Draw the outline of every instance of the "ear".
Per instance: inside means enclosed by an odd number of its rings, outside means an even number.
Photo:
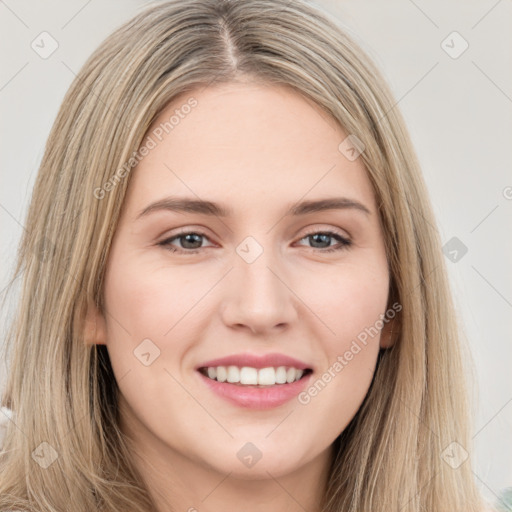
[[[87,345],[106,344],[106,323],[103,315],[94,303],[89,303],[86,314],[84,330],[84,340]]]
[[[393,346],[398,336],[398,325],[395,320],[391,320],[385,323],[381,331],[380,342],[380,348],[384,349],[389,348]]]

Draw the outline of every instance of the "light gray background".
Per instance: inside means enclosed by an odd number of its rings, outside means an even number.
[[[376,61],[391,85],[418,152],[440,227],[443,243],[456,236],[469,250],[457,262],[447,261],[460,320],[469,343],[475,364],[475,388],[480,394],[474,422],[474,473],[484,495],[492,502],[504,487],[512,487],[512,363],[510,337],[512,326],[512,289],[510,265],[512,261],[511,223],[512,205],[512,58],[512,5],[509,1],[379,0],[319,1],[319,5],[335,15]],[[138,12],[145,2],[136,0],[0,1],[1,73],[0,79],[1,139],[0,209],[1,253],[0,290],[3,296],[21,233],[31,190],[47,137],[65,92],[87,57],[112,30]],[[43,31],[48,31],[60,46],[49,58],[43,60],[30,46]],[[464,42],[451,34],[456,30],[470,46],[455,59],[444,51],[459,52]],[[5,378],[6,367],[0,364],[0,385]]]

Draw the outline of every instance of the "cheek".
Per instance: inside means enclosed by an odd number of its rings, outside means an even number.
[[[352,340],[365,337],[363,333],[371,331],[372,336],[368,335],[368,340],[379,338],[375,326],[382,327],[380,320],[385,312],[387,303],[389,282],[386,261],[376,261],[373,265],[353,264],[341,265],[335,268],[327,268],[324,274],[318,272],[307,281],[302,283],[303,296],[307,298],[307,303],[311,310],[325,326],[323,339],[331,356],[341,353],[348,348]]]
[[[379,326],[381,326],[379,320],[385,312],[388,296],[388,283],[387,279],[376,280],[372,279],[354,279],[346,279],[343,286],[339,292],[339,307],[336,315],[332,314],[335,322],[334,329],[345,346],[348,341],[357,340],[378,341],[380,332]],[[368,338],[364,337],[364,333],[368,333]]]
[[[179,367],[204,334],[204,324],[212,314],[210,291],[218,279],[217,274],[211,269],[177,267],[171,270],[144,258],[118,258],[105,277],[105,301],[107,308],[107,344],[113,370],[122,390],[135,401],[139,401],[143,389],[145,397],[158,396],[162,391],[162,374],[169,392],[180,394],[179,387],[166,371],[174,375],[182,371]],[[130,381],[135,387],[130,390]]]
[[[172,377],[180,373],[176,366],[191,347],[190,340],[200,338],[200,300],[212,285],[209,279],[202,279],[194,273],[177,270],[171,272],[155,265],[144,263],[143,259],[117,258],[106,274],[104,286],[107,311],[107,345],[112,367],[122,395],[133,411],[129,417],[152,418],[158,417],[159,422],[172,422],[179,410],[192,406],[190,397]],[[164,407],[158,405],[163,395],[172,397],[173,405]]]
[[[387,267],[385,263],[365,266],[347,265],[334,274],[330,272],[330,281],[328,286],[315,287],[315,293],[310,295],[312,308],[329,329],[324,329],[325,334],[321,339],[323,351],[326,357],[318,373],[299,400],[304,405],[311,404],[316,415],[325,417],[325,428],[335,435],[345,428],[356,413],[364,399],[371,384],[379,351],[380,329],[382,325],[381,319],[385,312],[388,296],[388,280]]]
[[[192,321],[196,307],[201,299],[212,285],[213,279],[189,270],[177,269],[171,271],[133,260],[125,259],[116,264],[107,275],[105,281],[105,301],[112,318],[108,322],[111,336],[108,341],[115,342],[118,333],[124,338],[129,337],[136,341],[145,338],[153,338],[162,343],[170,332]]]

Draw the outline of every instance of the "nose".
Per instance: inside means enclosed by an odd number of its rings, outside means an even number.
[[[282,267],[272,255],[270,250],[264,250],[260,256],[250,264],[237,254],[234,255],[234,268],[229,274],[221,310],[223,322],[229,327],[239,330],[247,330],[259,335],[271,335],[295,322],[298,317],[297,307],[298,301]]]

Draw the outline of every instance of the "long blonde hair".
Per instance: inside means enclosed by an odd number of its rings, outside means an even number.
[[[342,28],[319,8],[299,0],[178,0],[150,5],[107,38],[85,63],[66,95],[49,136],[33,192],[14,278],[22,277],[21,295],[8,340],[9,375],[1,403],[13,411],[0,457],[0,510],[145,511],[156,508],[130,457],[129,447],[117,424],[118,389],[105,347],[84,344],[84,319],[88,303],[102,308],[102,283],[109,249],[130,177],[129,159],[134,157],[153,121],[174,97],[195,88],[247,79],[272,84],[286,84],[315,102],[364,144],[363,160],[375,191],[381,217],[391,276],[390,301],[403,305],[394,330],[395,346],[381,351],[371,388],[356,416],[335,442],[336,456],[331,468],[323,510],[327,512],[454,511],[474,512],[482,509],[468,460],[455,469],[442,458],[443,450],[450,446],[469,451],[468,407],[460,344],[437,229],[417,159],[400,113],[379,71]],[[42,456],[56,459],[45,468],[35,460]]]

